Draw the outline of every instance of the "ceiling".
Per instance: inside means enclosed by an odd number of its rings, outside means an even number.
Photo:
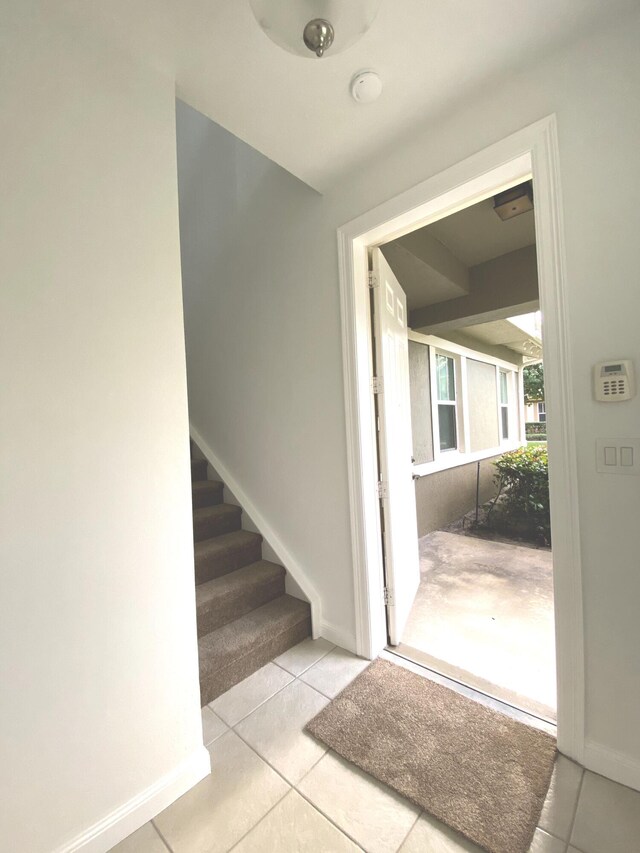
[[[72,14],[81,24],[117,40],[122,48],[175,78],[179,97],[321,192],[363,160],[376,156],[459,98],[470,96],[477,88],[573,39],[620,11],[632,8],[638,0],[493,0],[483,3],[472,0],[384,0],[371,29],[356,45],[341,54],[320,60],[293,56],[274,45],[259,28],[245,0],[57,0],[56,9]],[[374,68],[381,75],[385,88],[379,101],[369,105],[356,104],[349,96],[350,77],[364,68]]]
[[[406,297],[408,310],[412,311],[419,308],[467,295],[469,291],[468,276],[466,285],[441,272],[435,264],[431,264],[421,258],[399,241],[394,241],[382,247],[382,252],[401,285]]]
[[[534,210],[529,211],[504,221],[500,219],[493,209],[493,199],[490,198],[432,224],[425,229],[468,267],[472,267],[515,250],[535,244]]]
[[[527,358],[536,360],[540,358],[542,353],[541,340],[539,334],[529,334],[518,325],[509,319],[503,319],[466,327],[462,331],[465,337],[493,346],[504,346]]]
[[[528,211],[503,222],[493,209],[493,199],[489,198],[384,245],[382,251],[405,291],[409,312],[469,294],[469,270],[477,265],[525,247],[535,244],[534,210]]]

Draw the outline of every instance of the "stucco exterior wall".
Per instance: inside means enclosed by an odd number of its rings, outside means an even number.
[[[480,503],[485,502],[495,495],[497,490],[493,480],[494,468],[492,462],[499,457],[495,456],[481,461],[459,466],[424,476],[415,481],[416,505],[418,532],[419,538],[456,520],[475,507],[477,467],[480,464]]]

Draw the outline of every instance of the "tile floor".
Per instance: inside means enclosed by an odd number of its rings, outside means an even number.
[[[112,853],[219,853],[339,853],[362,850],[377,853],[476,853],[479,849],[303,732],[304,724],[366,667],[368,663],[323,640],[305,640],[202,709],[204,737],[212,758],[212,774],[154,819],[113,849]],[[640,849],[640,793],[598,776],[559,756],[549,792],[531,848],[531,853],[638,853]]]

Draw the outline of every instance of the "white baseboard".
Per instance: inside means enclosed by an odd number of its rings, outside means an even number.
[[[198,429],[191,422],[190,427],[191,437],[229,490],[233,493],[239,504],[251,519],[259,532],[277,557],[279,561],[289,573],[309,602],[311,609],[312,635],[315,640],[321,634],[321,599],[299,561],[295,559],[281,539],[218,456],[202,436]]]
[[[346,650],[356,654],[356,640],[354,635],[344,630],[325,620],[321,622],[320,627],[319,636],[336,645]]]
[[[211,771],[209,753],[203,745],[187,759],[151,786],[87,829],[70,841],[57,848],[55,853],[105,853],[154,817],[208,775]]]
[[[585,743],[584,758],[584,766],[588,769],[619,783],[640,791],[640,761],[617,751],[587,739]]]

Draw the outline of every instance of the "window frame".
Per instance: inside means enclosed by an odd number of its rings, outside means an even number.
[[[439,350],[433,349],[433,379],[431,384],[432,392],[432,426],[434,459],[437,454],[460,452],[459,402],[459,390],[461,383],[458,378],[459,370],[458,358],[454,355]],[[438,358],[444,358],[452,362],[453,390],[453,400],[440,400],[439,395],[438,368]],[[452,407],[454,411],[453,421],[455,433],[455,446],[442,449],[441,443],[440,422],[440,406]]]
[[[518,406],[518,390],[522,388],[522,367],[434,336],[408,330],[409,340],[429,346],[429,373],[431,392],[431,419],[434,459],[430,462],[413,463],[413,474],[419,477],[500,455],[508,450],[516,449],[526,444],[524,436],[524,402]],[[496,371],[497,410],[499,445],[480,451],[470,452],[469,406],[467,376],[467,358],[494,366]],[[436,354],[453,359],[454,365],[455,400],[457,445],[455,449],[440,450],[440,438],[438,406],[448,401],[438,401]],[[509,400],[508,404],[509,433],[512,437],[503,440],[501,420],[500,371],[507,373]]]
[[[498,419],[500,446],[509,442],[509,437],[512,432],[513,412],[513,406],[514,404],[512,388],[514,384],[513,374],[513,370],[510,371],[502,367],[496,366],[497,382]],[[506,403],[502,399],[502,375],[505,375]],[[504,434],[503,417],[503,413],[506,408],[507,416],[507,435]]]

